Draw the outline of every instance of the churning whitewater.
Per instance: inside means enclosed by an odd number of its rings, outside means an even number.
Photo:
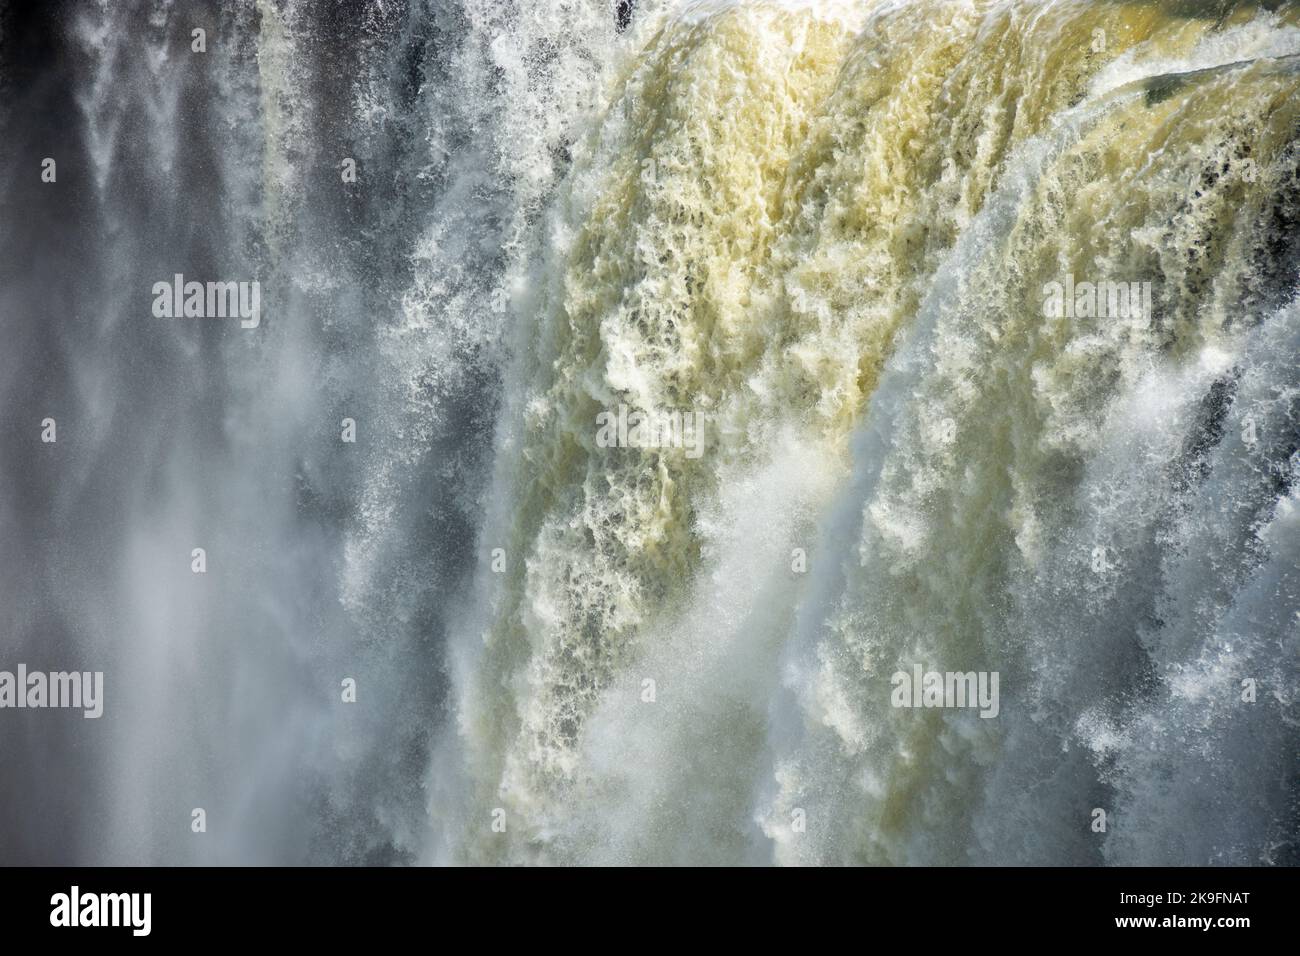
[[[1297,813],[1297,323],[1296,312],[1300,31],[1294,10],[1199,11],[1189,4],[927,3],[686,5],[641,14],[528,254],[505,277],[517,323],[480,546],[513,556],[500,574],[485,566],[452,632],[457,724],[444,733],[436,776],[463,766],[469,782],[434,800],[434,860],[636,863],[1255,863],[1294,860]],[[600,448],[594,417],[620,402],[647,412],[703,408],[715,428],[698,460],[675,449]],[[891,707],[891,674],[919,667],[1001,674],[1001,715]],[[1046,315],[1042,290],[1075,277],[1152,286],[1150,316]],[[505,834],[483,825],[488,806],[505,810]],[[1242,702],[1243,679],[1259,687],[1253,704]]]
[[[195,13],[163,3],[75,4],[41,42],[70,53],[67,86],[5,96],[5,162],[55,154],[72,191],[63,211],[93,229],[47,265],[23,270],[22,192],[4,194],[3,307],[22,349],[0,361],[8,440],[58,418],[57,460],[0,462],[5,651],[36,668],[106,672],[93,758],[43,778],[35,740],[84,732],[27,711],[3,730],[0,853],[14,861],[512,864],[1300,864],[1300,4],[1285,2],[1018,0],[420,0],[375,6],[251,0]],[[154,317],[152,287],[173,277],[260,282],[259,323]],[[0,22],[6,90],[24,73],[12,15]],[[55,130],[31,117],[47,100],[68,103],[77,123]],[[60,315],[95,316],[71,332],[46,328],[53,287]],[[188,821],[197,807],[218,824],[195,842]],[[203,546],[212,574],[191,575],[190,548]],[[190,55],[191,27],[206,27],[209,53]],[[52,376],[20,364],[51,355]]]

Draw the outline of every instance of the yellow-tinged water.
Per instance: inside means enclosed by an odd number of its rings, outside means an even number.
[[[883,863],[1255,861],[1294,830],[1281,795],[1243,782],[1294,742],[1294,689],[1251,711],[1229,706],[1242,675],[1285,685],[1296,669],[1295,443],[1300,97],[1300,12],[1291,4],[920,2],[667,4],[643,12],[559,189],[507,285],[518,330],[477,587],[480,607],[460,620],[456,731],[442,744],[472,783],[434,810],[446,834],[436,856],[471,861]],[[913,668],[1000,673],[1001,715],[890,707],[890,674]],[[701,455],[676,447],[601,447],[596,416],[622,405],[646,413],[703,412],[708,423]],[[1068,282],[1149,284],[1150,316],[1048,315],[1048,287]],[[1090,809],[1107,806],[1125,824],[1100,835],[1089,828]],[[1242,734],[1256,739],[1258,754],[1233,751]]]

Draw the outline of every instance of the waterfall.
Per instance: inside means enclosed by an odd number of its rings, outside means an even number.
[[[1300,858],[1300,348],[1300,5],[1172,0],[488,0],[97,2],[0,13],[0,243],[0,397],[0,670],[103,671],[105,712],[0,709],[0,862],[432,864],[1295,864]],[[156,283],[258,283],[260,320],[151,312]],[[953,705],[953,675],[978,675],[997,706]],[[948,700],[922,700],[927,673],[948,677]]]

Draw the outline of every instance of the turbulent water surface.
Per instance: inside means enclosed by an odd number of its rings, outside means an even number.
[[[0,710],[0,862],[109,863],[1297,864],[1300,849],[1300,4],[1179,0],[756,0],[749,2],[538,0],[127,2],[11,4],[0,17],[0,403],[0,669],[104,671],[104,717],[39,708]],[[157,317],[152,287],[173,278],[260,282],[261,321]],[[896,672],[995,672],[998,710],[893,707]],[[619,409],[701,422],[693,443],[608,443],[596,422]],[[1106,283],[1133,289],[1131,316],[1077,304],[1073,291]]]

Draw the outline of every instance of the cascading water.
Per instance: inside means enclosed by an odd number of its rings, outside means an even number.
[[[0,16],[0,157],[3,450],[0,459],[0,668],[104,671],[105,713],[0,710],[0,862],[1295,864],[1300,858],[1300,490],[1300,4],[1254,2],[1002,0],[664,2],[431,0],[381,4],[76,2]],[[155,317],[150,289],[174,276],[261,283],[261,323]],[[996,716],[971,708],[895,707],[895,675],[915,670],[998,675]],[[692,443],[607,442],[597,423],[621,412],[703,422]]]

